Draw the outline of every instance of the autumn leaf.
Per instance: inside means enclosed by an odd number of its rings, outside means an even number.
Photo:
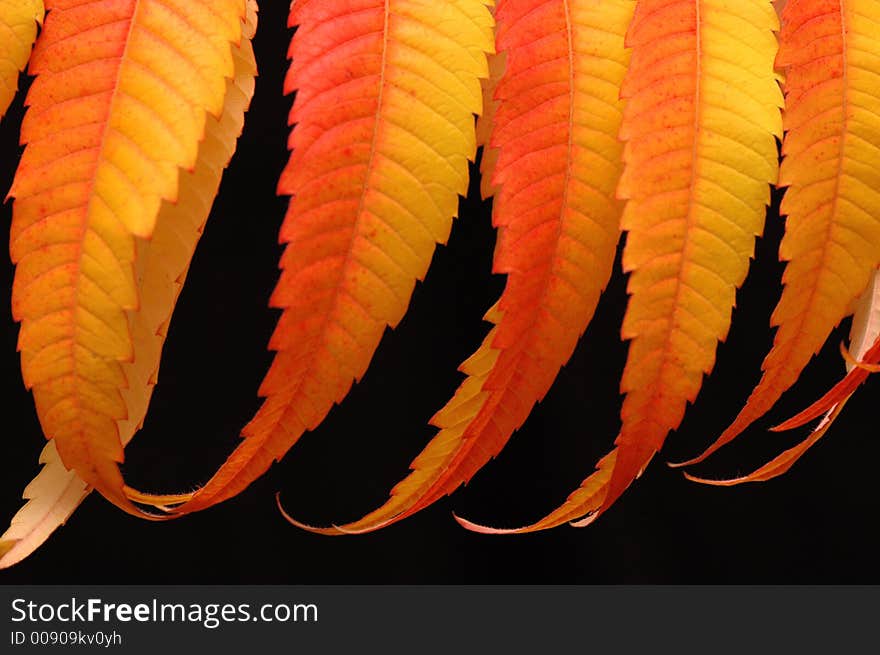
[[[125,447],[144,423],[174,308],[254,91],[256,0],[49,0],[45,9],[38,0],[0,0],[0,119],[14,96],[22,69],[34,75],[20,138],[25,147],[10,193],[14,201],[9,251],[16,266],[12,302],[25,385],[33,392],[46,443],[40,472],[25,491],[26,503],[0,540],[0,568],[15,564],[45,541],[94,488],[123,510],[148,519],[173,518],[212,506],[241,492],[328,415],[365,373],[385,330],[401,322],[417,281],[424,278],[437,244],[447,240],[478,146],[482,148],[481,193],[492,200],[497,239],[492,273],[505,276],[505,290],[484,317],[493,327],[460,369],[465,376],[454,396],[430,421],[438,430],[382,506],[356,521],[328,528],[301,526],[327,535],[371,531],[412,515],[465,484],[506,445],[548,391],[592,318],[610,276],[621,233],[629,298],[621,332],[630,349],[621,382],[621,427],[612,449],[559,508],[523,529],[495,529],[458,518],[471,531],[508,533],[590,523],[608,509],[647,466],[698,394],[730,326],[736,291],[745,277],[774,183],[786,188],[781,210],[788,218],[779,256],[786,262],[783,293],[771,322],[778,328],[759,383],[735,421],[696,462],[730,441],[769,410],[799,376],[837,324],[856,309],[846,377],[779,430],[822,419],[805,440],[745,477],[702,482],[723,485],[770,479],[785,472],[826,433],[857,387],[880,366],[878,267],[880,263],[880,60],[876,55],[879,0],[603,0],[430,0],[298,0],[290,5],[291,64],[283,91],[296,94],[289,118],[291,155],[277,186],[291,200],[278,238],[285,248],[270,305],[282,312],[268,347],[276,354],[259,392],[264,404],[242,431],[243,440],[209,481],[196,492],[153,496],[126,485],[119,469]]]
[[[240,492],[286,452],[305,431],[315,428],[364,373],[387,326],[395,327],[404,314],[416,281],[424,277],[436,244],[446,242],[458,204],[468,187],[468,161],[476,155],[474,118],[482,106],[480,79],[488,77],[486,54],[492,51],[492,17],[483,0],[454,0],[428,3],[409,0],[307,0],[291,5],[290,26],[298,26],[290,50],[292,60],[285,91],[297,91],[292,112],[291,158],[279,182],[279,193],[293,196],[279,238],[287,246],[281,260],[282,273],[270,305],[284,310],[269,345],[277,353],[259,392],[266,402],[243,431],[244,440],[214,476],[178,513],[190,512],[218,503]]]
[[[704,375],[713,369],[717,342],[726,338],[737,287],[744,281],[756,236],[761,234],[770,190],[777,177],[776,137],[782,137],[780,110],[782,97],[774,71],[777,17],[770,3],[760,0],[730,3],[703,0],[696,2],[642,2],[628,33],[634,60],[621,92],[627,102],[620,136],[628,143],[623,153],[626,166],[617,194],[628,200],[622,221],[628,238],[623,258],[624,270],[631,273],[628,288],[631,296],[621,335],[632,342],[620,389],[627,394],[620,414],[624,423],[616,442],[618,455],[604,507],[608,506],[644,468],[669,431],[678,427],[688,401],[694,403]]]
[[[696,463],[733,439],[766,412],[795,381],[838,323],[852,312],[853,302],[863,293],[880,262],[880,176],[876,164],[880,155],[880,88],[877,84],[880,66],[876,53],[877,26],[880,21],[880,4],[873,0],[792,0],[785,5],[777,65],[786,71],[783,157],[778,184],[787,187],[780,212],[786,215],[786,232],[780,247],[780,257],[788,262],[783,278],[784,290],[770,322],[778,327],[772,349],[762,364],[763,376],[736,419],[705,452],[681,465]]]
[[[633,56],[620,92],[625,102],[620,136],[626,144],[623,153],[624,169],[616,194],[627,201],[621,222],[627,236],[623,257],[623,270],[629,273],[629,303],[622,327],[622,337],[631,341],[620,389],[626,395],[621,412],[622,426],[613,450],[560,508],[534,524],[515,530],[496,530],[461,519],[463,526],[480,531],[498,533],[525,532],[549,528],[588,515],[579,525],[586,525],[607,509],[645,468],[670,431],[679,426],[688,403],[695,400],[703,379],[713,368],[717,343],[726,337],[737,288],[745,278],[756,235],[762,232],[765,211],[777,173],[776,137],[781,135],[781,95],[773,69],[778,19],[769,0],[750,0],[733,4],[712,0],[640,0],[625,38]]]
[[[507,64],[494,92],[490,147],[493,152],[491,188],[497,189],[492,220],[498,231],[493,272],[507,275],[506,287],[497,305],[485,317],[495,325],[477,352],[461,367],[467,378],[448,405],[431,420],[441,430],[411,466],[413,473],[394,488],[389,503],[361,520],[324,532],[369,531],[414,513],[468,481],[489,459],[496,455],[550,387],[560,367],[569,359],[580,335],[587,326],[611,272],[620,230],[621,204],[613,196],[622,169],[618,136],[622,111],[617,92],[628,62],[622,39],[634,7],[632,0],[575,4],[562,0],[502,0],[497,7],[497,48]]]
[[[218,118],[208,115],[205,122],[205,135],[199,146],[197,161],[193,171],[179,171],[179,191],[175,202],[163,201],[150,240],[136,239],[139,307],[125,312],[134,353],[131,361],[120,362],[126,385],[118,388],[127,409],[126,417],[117,421],[119,439],[124,447],[141,427],[158,374],[161,352],[172,313],[185,278],[189,263],[206,221],[224,169],[231,158],[244,123],[244,116],[253,94],[256,66],[250,40],[256,29],[256,3],[252,0],[248,3],[248,17],[240,47],[231,48],[236,73],[226,84],[223,112]],[[89,485],[81,480],[75,469],[67,470],[61,461],[54,441],[49,441],[39,460],[45,466],[23,494],[29,501],[13,519],[9,530],[0,537],[0,569],[15,564],[41,545],[72,513],[90,491]],[[123,491],[130,499],[142,504],[181,503],[184,497],[151,496],[124,486]]]
[[[135,403],[145,404],[152,386],[141,387],[127,378],[135,367],[155,365],[138,361],[130,312],[150,310],[138,292],[146,264],[143,242],[153,238],[163,202],[178,202],[180,169],[194,169],[208,114],[221,115],[228,80],[233,74],[232,46],[240,41],[245,0],[181,3],[170,0],[91,2],[57,0],[47,4],[48,15],[29,67],[36,76],[27,98],[28,109],[22,128],[22,141],[27,143],[10,194],[14,199],[10,254],[17,266],[13,290],[13,316],[22,323],[19,337],[24,383],[32,389],[43,429],[54,442],[64,465],[126,511],[141,514],[125,497],[118,467],[124,456],[119,421],[139,424]]]

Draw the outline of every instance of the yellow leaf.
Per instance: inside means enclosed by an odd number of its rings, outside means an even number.
[[[705,374],[713,369],[717,342],[727,337],[736,289],[745,279],[756,236],[761,234],[771,187],[778,175],[776,137],[782,137],[780,106],[784,103],[774,72],[778,18],[769,0],[743,0],[731,3],[720,0],[641,1],[627,39],[634,49],[633,62],[621,93],[627,102],[621,136],[626,142],[624,153],[626,167],[617,193],[628,200],[622,221],[628,233],[622,266],[630,275],[628,290],[631,296],[621,334],[632,342],[620,389],[627,394],[621,411],[622,425],[617,441],[617,460],[603,507],[607,507],[640,474],[669,432],[681,423],[687,403],[695,400]]]
[[[224,170],[232,156],[254,89],[256,66],[251,42],[257,23],[255,0],[249,0],[247,21],[241,46],[232,49],[236,76],[227,82],[223,113],[219,119],[209,115],[206,121],[204,141],[200,144],[198,160],[193,171],[180,171],[179,195],[176,202],[162,202],[151,241],[137,239],[140,308],[126,312],[135,355],[131,361],[121,363],[126,385],[119,389],[127,408],[127,417],[118,421],[119,437],[123,446],[128,444],[142,424],[153,388],[156,383],[162,348],[173,309],[184,281],[189,263],[207,218]],[[0,551],[9,550],[0,560],[0,569],[15,564],[39,547],[71,514],[90,491],[74,470],[68,471],[60,460],[53,440],[45,446],[40,462],[46,465],[25,491],[24,497],[30,500],[13,519],[10,527],[0,539]],[[124,486],[124,492],[132,502],[162,507],[186,501],[186,496],[154,496]]]
[[[279,191],[292,197],[279,239],[287,245],[281,261],[282,273],[270,304],[284,310],[269,345],[277,353],[259,392],[266,402],[243,431],[244,440],[207,484],[178,512],[190,512],[210,506],[240,492],[286,452],[306,430],[314,429],[364,374],[387,326],[394,327],[403,317],[416,281],[425,275],[436,244],[447,239],[460,197],[468,191],[468,161],[476,155],[474,116],[482,110],[480,79],[488,76],[486,53],[492,51],[492,18],[483,0],[420,2],[409,0],[307,0],[292,4],[290,24],[299,26],[292,42],[287,91],[297,91],[292,111],[291,159],[280,180]]]
[[[53,439],[64,464],[128,512],[139,513],[125,498],[117,464],[124,458],[118,422],[140,423],[138,406],[147,390],[128,389],[131,366],[141,367],[130,321],[132,311],[151,311],[152,300],[143,301],[140,288],[147,263],[140,239],[152,238],[163,203],[182,201],[178,186],[181,170],[195,167],[208,115],[220,116],[234,67],[232,51],[241,39],[245,0],[214,1],[144,0],[117,2],[58,0],[47,4],[49,12],[31,62],[31,72],[37,75],[28,96],[29,108],[22,127],[22,140],[27,143],[10,195],[15,197],[10,251],[17,266],[13,290],[13,315],[22,323],[19,339],[24,381],[32,389],[46,438]],[[167,319],[169,307],[147,320]]]

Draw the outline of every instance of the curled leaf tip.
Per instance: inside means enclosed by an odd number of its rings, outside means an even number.
[[[596,510],[577,520],[573,520],[569,522],[569,526],[576,528],[584,528],[589,526],[597,520],[605,512],[602,510]]]
[[[748,476],[738,478],[722,479],[712,479],[700,477],[683,471],[683,476],[688,480],[694,482],[710,486],[726,487],[738,485],[745,482],[751,481]]]
[[[505,529],[492,527],[478,524],[463,518],[453,513],[453,518],[463,527],[469,531],[481,534],[501,535],[520,534],[528,530],[528,528],[509,528]]]
[[[276,505],[283,518],[292,525],[308,532],[330,536],[336,536],[347,533],[341,530],[335,525],[328,527],[319,527],[308,524],[298,520],[288,513],[282,504],[280,491],[275,495]]]
[[[675,462],[669,461],[666,462],[667,466],[671,468],[676,469],[685,467],[693,465],[701,462],[704,457],[708,457],[708,453],[703,453],[696,457],[688,460]]]

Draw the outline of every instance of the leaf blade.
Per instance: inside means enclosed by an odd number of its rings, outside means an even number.
[[[780,213],[787,214],[786,233],[780,247],[780,258],[787,261],[782,295],[770,322],[778,327],[772,348],[762,364],[762,378],[735,420],[706,451],[681,465],[697,463],[733,439],[767,412],[795,381],[838,323],[851,313],[852,304],[864,290],[880,262],[880,196],[876,190],[879,179],[871,164],[880,154],[880,95],[872,81],[880,72],[880,64],[864,48],[875,36],[880,7],[875,1],[845,0],[838,2],[788,2],[784,8],[778,65],[787,70],[785,128],[780,184],[787,187]]]
[[[475,354],[460,367],[467,377],[451,400],[430,422],[441,429],[412,464],[410,475],[393,488],[389,502],[363,518],[334,529],[316,529],[324,533],[362,532],[380,528],[415,513],[462,485],[502,449],[514,431],[522,425],[535,403],[543,398],[589,322],[613,267],[622,206],[612,197],[621,171],[618,131],[622,112],[616,92],[627,65],[622,38],[634,6],[630,0],[577,4],[561,0],[510,0],[497,4],[498,48],[507,63],[494,95],[497,103],[490,146],[496,153],[490,185],[484,180],[483,190],[495,189],[493,221],[499,232],[492,272],[508,275],[506,287],[498,303],[485,316],[494,326]]]
[[[778,20],[771,3],[757,0],[730,6],[718,1],[642,2],[627,38],[634,48],[632,65],[621,93],[628,101],[621,136],[628,142],[623,154],[627,165],[617,194],[628,200],[623,221],[628,233],[623,269],[630,273],[630,299],[621,334],[631,343],[620,389],[626,394],[621,414],[623,425],[616,441],[618,456],[603,510],[639,475],[671,430],[679,426],[687,403],[695,400],[704,376],[713,369],[717,343],[726,337],[736,289],[745,278],[756,235],[762,232],[770,184],[777,180],[776,137],[783,133],[779,108],[783,103],[773,68]],[[655,130],[663,128],[665,135],[657,138]]]
[[[243,431],[244,440],[214,476],[179,513],[195,511],[229,498],[245,488],[293,445],[305,431],[313,429],[365,371],[387,325],[394,327],[403,316],[416,280],[424,276],[436,243],[446,241],[459,199],[467,190],[467,161],[476,155],[473,115],[481,111],[482,96],[479,80],[488,76],[486,53],[492,52],[492,18],[483,0],[424,3],[401,0],[363,0],[328,3],[309,0],[292,4],[290,25],[299,25],[291,45],[292,61],[286,89],[298,91],[292,112],[291,159],[279,183],[279,192],[293,197],[279,238],[287,245],[281,262],[282,274],[270,304],[284,310],[269,347],[277,353],[259,392],[265,403]]]
[[[624,141],[624,170],[616,194],[627,201],[621,224],[628,233],[623,258],[630,297],[621,336],[631,342],[620,390],[626,394],[621,411],[622,425],[613,449],[559,508],[531,525],[515,530],[498,530],[466,522],[466,528],[498,533],[515,533],[546,529],[568,522],[580,528],[598,518],[644,470],[669,433],[681,423],[687,403],[695,400],[705,374],[713,368],[717,343],[726,337],[736,289],[745,278],[756,235],[762,231],[765,210],[777,172],[775,136],[781,136],[781,97],[773,68],[778,20],[770,1],[754,0],[734,4],[709,0],[639,0],[626,37],[633,56],[620,92],[625,104],[620,136]]]
[[[125,447],[141,427],[158,374],[161,352],[171,316],[186,275],[189,262],[206,221],[223,172],[231,158],[243,126],[245,113],[253,95],[256,67],[251,40],[257,27],[256,0],[249,0],[247,18],[240,47],[233,49],[235,76],[228,81],[223,113],[217,118],[209,115],[206,120],[205,139],[200,145],[198,160],[192,172],[181,171],[179,193],[176,203],[163,202],[151,240],[137,242],[140,308],[126,312],[134,353],[133,361],[122,363],[126,386],[119,390],[127,407],[127,418],[117,422],[121,444]],[[39,460],[44,466],[25,491],[24,498],[29,501],[12,520],[10,527],[0,538],[0,569],[14,565],[36,550],[64,523],[91,491],[74,470],[68,471],[60,460],[54,441],[49,441]],[[186,502],[188,495],[160,496],[142,493],[125,485],[123,491],[131,502],[168,511],[166,506]]]
[[[13,290],[13,315],[22,325],[19,337],[24,383],[32,389],[44,432],[54,442],[65,465],[127,512],[141,514],[125,497],[118,467],[124,456],[117,421],[127,419],[128,409],[119,389],[126,387],[124,365],[134,354],[126,312],[139,308],[136,239],[152,236],[162,202],[178,199],[178,170],[195,166],[207,115],[222,112],[227,77],[232,76],[232,43],[240,40],[246,3],[233,0],[195,5],[174,0],[138,0],[110,2],[50,1],[45,27],[30,63],[36,78],[30,90],[21,138],[27,143],[10,195],[15,196],[10,250],[17,266]]]

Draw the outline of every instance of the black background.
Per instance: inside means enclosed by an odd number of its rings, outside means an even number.
[[[479,318],[501,291],[503,279],[490,273],[493,241],[489,204],[479,201],[474,183],[447,246],[439,246],[425,283],[418,285],[409,312],[397,330],[387,332],[365,378],[315,432],[306,435],[280,464],[238,497],[208,511],[159,525],[134,519],[93,495],[37,553],[11,570],[0,572],[0,583],[680,583],[880,582],[877,490],[872,480],[880,449],[876,429],[877,382],[868,381],[831,431],[786,477],[766,483],[721,490],[688,482],[663,462],[696,454],[729,423],[758,379],[760,362],[772,339],[768,318],[778,296],[781,267],[775,256],[782,227],[776,198],[750,275],[739,295],[731,332],[695,406],[641,479],[594,526],[515,537],[490,537],[467,533],[452,520],[451,511],[481,522],[505,526],[526,524],[559,504],[610,447],[618,427],[618,382],[627,351],[618,334],[627,294],[619,266],[591,326],[552,389],[498,459],[487,466],[467,487],[406,521],[370,535],[331,538],[308,534],[283,522],[273,500],[278,491],[290,513],[315,525],[354,519],[377,506],[434,432],[425,422],[446,401],[462,379],[455,367],[477,347],[488,328]],[[128,449],[125,472],[131,484],[151,491],[178,491],[205,480],[235,446],[238,433],[259,405],[255,392],[271,358],[265,347],[278,313],[265,308],[277,275],[277,233],[287,202],[275,195],[275,184],[286,159],[286,116],[292,99],[281,93],[287,43],[286,2],[265,3],[255,44],[261,73],[245,131],[200,244],[166,344],[160,379],[146,424]],[[36,461],[43,441],[30,394],[22,386],[9,300],[13,269],[6,256],[0,270],[0,362],[6,387],[3,398],[0,518],[4,523],[20,507],[20,492],[37,471]],[[723,477],[745,472],[805,435],[768,434],[768,419],[695,472]],[[848,325],[847,320],[770,418],[780,420],[813,399],[844,370],[836,348]],[[22,99],[18,99],[0,129],[0,187],[7,189],[15,168]],[[3,225],[9,225],[11,206],[2,206]]]

